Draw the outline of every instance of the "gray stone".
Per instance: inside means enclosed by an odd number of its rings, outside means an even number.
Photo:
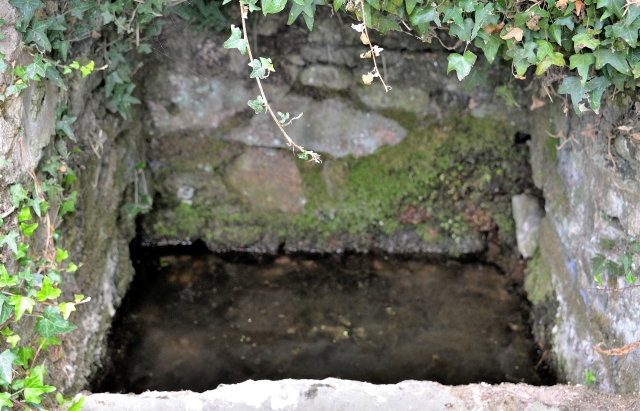
[[[512,205],[513,215],[516,225],[516,236],[518,249],[524,258],[529,258],[533,256],[538,246],[539,241],[541,221],[543,216],[543,212],[536,197],[526,194],[521,194],[512,197]]]
[[[351,71],[345,68],[331,65],[314,64],[305,68],[300,75],[300,82],[304,85],[327,88],[335,90],[344,90],[349,88],[353,82],[353,76]]]
[[[240,411],[322,411],[419,410],[442,411],[495,410],[526,411],[551,411],[570,410],[593,411],[603,409],[626,411],[638,410],[639,400],[625,396],[616,396],[577,386],[534,387],[523,384],[511,384],[491,385],[485,383],[454,387],[444,386],[434,382],[406,381],[393,385],[375,385],[368,383],[328,378],[324,380],[247,381],[239,384],[221,385],[215,390],[198,393],[188,391],[174,392],[148,392],[138,395],[112,394],[93,394],[87,396],[83,407],[84,411],[207,411],[211,410]]]
[[[376,113],[364,112],[354,109],[347,101],[337,98],[317,102],[305,97],[289,96],[276,104],[275,109],[283,112],[293,108],[300,111],[291,112],[292,118],[302,111],[304,116],[287,127],[286,131],[296,143],[316,152],[327,153],[337,158],[352,155],[359,157],[371,154],[380,147],[386,145],[392,146],[400,142],[407,135],[407,131],[396,122]],[[257,115],[252,118],[250,127],[235,129],[223,137],[228,140],[240,141],[248,145],[268,147],[287,148],[286,141],[270,117],[263,115]]]
[[[247,199],[253,209],[265,211],[281,211],[287,213],[297,213],[301,211],[305,201],[302,189],[302,180],[298,169],[295,163],[295,159],[291,153],[279,150],[260,148],[250,148],[232,163],[228,171],[228,178],[231,185]]]

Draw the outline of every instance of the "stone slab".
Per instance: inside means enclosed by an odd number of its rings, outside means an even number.
[[[329,378],[321,381],[315,380],[248,381],[233,385],[220,385],[217,389],[201,393],[187,391],[175,392],[147,392],[140,395],[112,394],[98,394],[88,395],[83,406],[83,411],[207,411],[212,410],[239,411],[363,411],[382,410],[386,411],[401,410],[460,411],[479,410],[542,411],[577,410],[585,411],[596,410],[637,410],[640,405],[640,399],[603,393],[580,386],[559,385],[550,387],[535,387],[522,384],[510,384],[491,385],[482,383],[453,387],[425,381],[406,381],[393,385],[374,385],[369,383]]]

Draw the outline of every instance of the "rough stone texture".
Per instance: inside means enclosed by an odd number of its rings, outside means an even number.
[[[396,122],[377,114],[353,109],[349,102],[338,98],[326,99],[318,103],[306,98],[294,97],[278,103],[275,107],[294,107],[297,111],[291,113],[291,117],[297,116],[300,112],[304,113],[302,118],[292,123],[286,130],[291,136],[300,136],[295,142],[310,150],[329,154],[335,158],[339,158],[349,155],[360,157],[374,153],[379,147],[387,145],[392,146],[397,144],[407,135],[407,131]],[[239,141],[251,146],[259,146],[279,148],[287,148],[287,143],[270,116],[260,115],[252,118],[250,127],[234,129],[224,139]]]
[[[640,385],[640,374],[635,371],[640,367],[640,353],[636,351],[620,357],[607,357],[596,352],[592,347],[603,342],[605,348],[621,347],[639,339],[640,295],[637,288],[620,293],[597,289],[592,273],[591,259],[599,252],[615,262],[621,252],[619,246],[607,251],[601,243],[602,239],[618,241],[623,238],[640,235],[640,184],[632,163],[612,145],[611,152],[617,167],[617,173],[609,155],[608,136],[618,139],[628,139],[624,133],[615,128],[620,125],[632,124],[637,117],[638,103],[627,95],[613,98],[604,96],[602,115],[586,114],[580,119],[571,114],[566,117],[562,116],[560,107],[550,107],[548,113],[542,116],[532,134],[532,161],[535,183],[544,191],[546,216],[543,220],[540,236],[540,253],[525,283],[536,304],[549,307],[548,312],[555,312],[554,320],[547,318],[540,323],[550,331],[549,336],[557,366],[568,382],[583,382],[587,370],[592,371],[597,379],[596,386],[605,391],[637,393]],[[603,275],[605,286],[611,289],[625,286],[625,278]],[[552,139],[547,133],[574,138],[557,151],[561,139]]]
[[[306,163],[294,157],[270,116],[253,112],[245,103],[259,94],[254,81],[247,78],[250,70],[247,57],[221,47],[228,35],[198,32],[165,33],[161,40],[166,55],[152,52],[141,71],[143,99],[147,111],[144,124],[149,143],[150,177],[158,191],[153,211],[142,219],[143,240],[156,244],[175,244],[185,240],[204,239],[212,250],[240,249],[272,253],[282,245],[289,251],[332,251],[381,249],[394,252],[475,253],[485,250],[489,236],[507,250],[516,244],[510,197],[532,187],[525,146],[519,144],[514,155],[503,152],[512,144],[515,133],[529,129],[529,119],[520,107],[508,107],[492,90],[505,74],[499,70],[488,72],[489,85],[468,90],[452,75],[446,73],[448,51],[398,33],[375,40],[386,50],[377,63],[393,90],[386,94],[379,81],[366,88],[359,77],[372,69],[370,60],[358,57],[365,49],[349,24],[319,9],[313,30],[286,26],[284,18],[270,17],[258,34],[256,55],[272,55],[276,71],[262,82],[274,111],[303,116],[285,128],[292,139],[309,150],[320,152],[329,167]],[[290,182],[307,202],[289,219],[267,201],[247,201],[248,191],[229,178],[241,162],[235,159],[251,147],[279,149],[294,159],[301,180]],[[279,198],[275,185],[261,185],[262,198]],[[262,168],[267,175],[280,175],[274,162]],[[527,105],[523,84],[516,92],[522,108]],[[446,203],[445,193],[454,193],[455,204]],[[486,169],[473,168],[474,163],[487,164]],[[500,236],[486,233],[500,231]]]
[[[512,197],[512,204],[513,214],[516,226],[516,236],[518,249],[524,258],[529,258],[533,256],[538,246],[541,221],[543,215],[538,198],[527,194],[523,194]]]
[[[452,387],[430,382],[406,381],[393,385],[377,385],[361,382],[330,378],[323,380],[247,381],[241,384],[223,385],[214,390],[201,393],[185,392],[147,392],[138,396],[117,394],[88,394],[83,407],[84,411],[140,411],[144,410],[169,411],[206,411],[223,409],[229,411],[323,411],[416,410],[454,411],[488,410],[533,411],[550,411],[573,410],[587,411],[606,410],[631,411],[640,408],[640,400],[631,397],[607,394],[579,386],[532,387],[522,384],[504,384],[498,385],[480,384]]]
[[[305,201],[303,196],[301,176],[293,157],[284,152],[278,150],[258,148],[249,148],[229,166],[228,178],[232,187],[242,194],[254,209],[265,211],[280,211],[284,213],[297,213],[301,211]]]
[[[328,65],[312,64],[305,68],[300,75],[300,82],[304,85],[316,87],[324,87],[335,90],[344,90],[351,87],[354,80],[351,70],[341,67]]]

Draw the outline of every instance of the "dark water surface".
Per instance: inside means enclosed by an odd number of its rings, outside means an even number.
[[[117,315],[110,342],[110,364],[96,376],[93,391],[140,392],[147,390],[210,390],[222,383],[237,383],[248,379],[321,378],[334,377],[379,383],[394,383],[409,379],[430,380],[446,384],[521,382],[536,384],[554,382],[534,369],[539,355],[523,316],[522,299],[509,289],[508,279],[491,265],[450,261],[416,260],[380,255],[291,256],[270,257],[241,254],[220,255],[200,251],[180,252],[173,249],[136,248],[132,250],[137,271],[134,283]]]

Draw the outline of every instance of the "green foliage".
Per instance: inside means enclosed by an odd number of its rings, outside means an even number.
[[[609,259],[602,254],[598,254],[591,260],[593,277],[598,286],[604,286],[603,275],[611,275],[625,278],[625,282],[629,285],[635,284],[638,279],[638,270],[640,269],[634,261],[634,256],[640,257],[640,241],[632,236],[627,239],[623,238],[616,241],[610,240],[602,240],[602,247],[614,255],[619,255],[615,261]]]
[[[592,384],[596,382],[596,377],[592,371],[591,370],[587,370],[586,372],[585,370],[585,380],[584,385],[588,385]]]
[[[25,242],[32,236],[50,208],[50,213],[71,212],[75,208],[76,192],[68,194],[61,184],[69,187],[74,182],[68,176],[76,176],[66,162],[69,156],[64,141],[58,140],[55,145],[60,154],[47,159],[41,171],[45,176],[39,183],[39,190],[35,191],[35,183],[26,189],[18,183],[9,187],[10,200],[16,209],[15,217],[19,225],[19,231],[13,230],[0,234],[0,246],[10,250],[15,263],[10,265],[0,264],[0,334],[9,347],[0,354],[0,405],[5,409],[23,409],[25,403],[31,408],[42,408],[41,404],[46,395],[57,389],[44,383],[45,367],[45,353],[50,344],[61,344],[55,336],[71,332],[77,327],[68,321],[76,306],[89,300],[60,301],[62,277],[59,273],[64,270],[69,273],[78,269],[77,264],[67,262],[70,254],[61,244],[61,239],[56,235],[58,247],[54,247],[52,238],[47,239],[47,250],[55,249],[55,254],[48,253],[41,255]],[[22,324],[27,316],[36,318],[34,332],[39,338],[36,345],[32,345],[34,340],[31,335],[23,336],[13,331],[18,324]],[[79,411],[84,397],[80,396],[72,400],[70,408]],[[63,106],[57,111],[58,119],[65,119]],[[66,136],[70,130],[60,132],[59,136]]]

